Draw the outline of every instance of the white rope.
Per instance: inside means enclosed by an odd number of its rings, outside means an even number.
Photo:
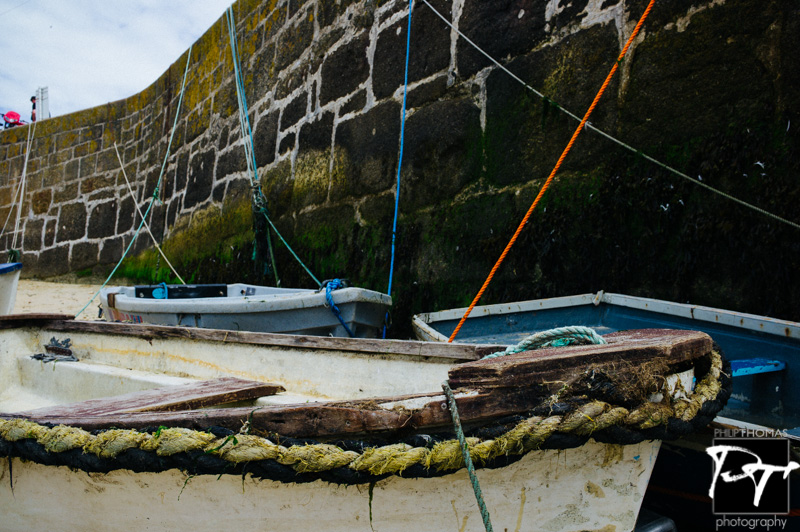
[[[29,159],[32,140],[35,132],[36,122],[34,122],[31,127],[28,128],[27,137],[25,157],[19,189],[19,201],[17,205],[17,214],[15,224],[11,249],[16,249],[20,230],[21,214],[25,196],[25,189],[27,173],[27,168]]]
[[[676,175],[725,198],[773,219],[791,226],[800,230],[800,224],[781,217],[708,185],[703,182],[673,168],[638,150],[587,122],[585,127],[599,134],[614,143],[642,157],[648,161]],[[465,35],[440,13],[426,0],[420,0],[426,5],[452,30],[495,65],[526,88],[541,98],[553,101],[529,85],[482,49]],[[582,119],[558,104],[558,109],[570,117],[580,122]]]
[[[114,142],[114,146],[121,168],[126,185],[134,204],[136,211],[144,222],[144,226],[152,241],[155,247],[166,262],[175,276],[178,278],[181,284],[186,284],[182,277],[178,273],[165,254],[154,236],[148,224],[145,220],[145,217],[138,204],[136,198],[126,174],[123,161],[122,161],[116,142]]]

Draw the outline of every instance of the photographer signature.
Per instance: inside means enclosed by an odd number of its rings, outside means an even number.
[[[754,506],[758,507],[764,490],[771,475],[777,472],[782,472],[785,480],[792,470],[800,468],[800,464],[791,460],[786,466],[780,466],[763,463],[760,457],[750,450],[738,446],[718,445],[709,447],[705,450],[712,458],[714,462],[714,475],[709,491],[709,495],[713,500],[715,487],[719,476],[727,483],[735,482],[748,476],[753,482],[755,487]],[[741,467],[742,473],[733,475],[731,471],[722,471],[723,464],[731,451],[747,453],[755,458],[754,462],[746,464]],[[759,481],[755,478],[758,471],[764,472]]]

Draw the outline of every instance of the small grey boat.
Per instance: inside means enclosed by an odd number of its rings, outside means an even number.
[[[330,288],[336,284],[325,285],[319,290],[266,287],[244,284],[162,285],[108,287],[101,291],[101,303],[106,320],[113,321],[207,328],[214,329],[326,336],[373,338],[378,337],[392,301],[389,295],[357,287]]]

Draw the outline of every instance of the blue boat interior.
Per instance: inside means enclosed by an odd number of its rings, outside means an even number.
[[[591,304],[535,311],[480,316],[466,320],[456,340],[464,343],[515,344],[530,334],[554,328],[575,325],[592,327],[601,335],[624,330],[651,328],[664,328],[696,330],[709,334],[732,363],[735,389],[726,409],[719,415],[775,428],[790,429],[800,427],[800,387],[790,385],[800,379],[800,375],[794,375],[800,361],[800,338],[771,334],[722,324],[615,305],[603,302],[597,305]],[[448,337],[456,327],[458,320],[443,320],[428,324]]]

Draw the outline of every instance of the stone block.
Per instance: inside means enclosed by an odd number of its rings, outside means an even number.
[[[499,0],[488,2],[481,0],[465,0],[463,9],[459,22],[459,30],[469,37],[474,43],[492,57],[501,62],[509,55],[513,56],[528,52],[549,38],[545,14],[548,3],[535,0]],[[463,78],[468,78],[478,71],[493,64],[463,39],[457,39],[457,62],[459,75]],[[574,0],[571,4],[586,4],[586,0]]]
[[[328,196],[330,184],[330,150],[319,151],[315,150],[304,150],[297,158],[294,174],[294,181],[292,201],[292,207],[297,210],[310,205],[324,203]]]
[[[46,214],[49,210],[52,203],[53,195],[53,190],[50,188],[39,190],[34,192],[31,199],[31,209],[34,215],[39,215]]]
[[[337,127],[335,136],[334,157],[334,181],[331,193],[332,200],[356,194],[368,194],[387,190],[393,186],[399,147],[400,113],[400,105],[392,100],[376,106],[366,113],[340,123]]]
[[[177,158],[177,163],[175,167],[175,177],[174,181],[175,191],[177,193],[184,190],[187,182],[189,154],[188,150],[182,150]]]
[[[280,123],[280,128],[282,132],[294,125],[306,116],[308,109],[308,91],[303,91],[284,107],[281,114]]]
[[[69,260],[70,246],[66,244],[57,247],[45,249],[40,252],[38,260],[36,264],[37,272],[41,277],[48,277],[65,274],[70,271],[70,262]]]
[[[300,87],[306,84],[308,73],[308,69],[302,64],[296,68],[289,71],[284,71],[280,72],[279,78],[275,85],[274,92],[274,100],[283,100]]]
[[[115,181],[104,175],[99,175],[95,174],[80,181],[79,195],[87,195],[91,193],[113,185]]]
[[[421,108],[407,120],[402,172],[401,207],[404,212],[412,212],[421,208],[447,201],[458,193],[466,184],[479,178],[481,172],[482,152],[480,117],[480,110],[470,99],[438,101]]]
[[[82,177],[86,177],[94,174],[96,167],[97,159],[97,155],[89,155],[85,157],[80,159],[79,162],[78,177],[74,177],[70,172],[68,180],[73,180]],[[126,168],[130,171],[130,165]],[[133,158],[131,156],[131,161]]]
[[[308,122],[302,125],[299,131],[299,143],[301,151],[312,150],[325,150],[330,151],[332,142],[333,128],[333,114],[327,111],[316,118],[313,122]]]
[[[23,237],[21,245],[22,245],[22,249],[32,251],[41,249],[43,240],[44,223],[42,218],[28,220],[25,224]]]
[[[283,155],[294,150],[296,143],[296,135],[293,131],[292,133],[287,134],[281,139],[278,150],[279,155]]]
[[[71,271],[76,271],[81,270],[95,266],[97,264],[99,253],[99,244],[96,242],[77,242],[72,244],[70,254],[69,266]]]
[[[260,167],[270,164],[275,160],[276,146],[278,130],[278,117],[277,113],[271,113],[260,118],[256,124],[253,134],[254,149],[256,164]]]
[[[304,16],[300,17],[293,25],[287,25],[277,38],[277,50],[275,60],[276,70],[280,71],[286,68],[299,59],[312,42],[314,35],[313,12],[307,12]]]
[[[62,205],[58,218],[57,239],[59,243],[81,239],[85,237],[86,233],[86,229],[87,213],[85,204],[80,202]]]
[[[134,199],[127,195],[119,201],[119,206],[116,227],[116,234],[123,234],[129,231],[133,228],[135,219],[138,219],[138,215],[135,208]]]
[[[216,154],[214,150],[210,149],[203,152],[197,153],[191,159],[189,165],[188,181],[184,201],[184,209],[190,209],[206,201],[210,198],[214,179],[214,174]]]
[[[48,219],[45,224],[43,239],[43,246],[46,248],[52,247],[55,243],[55,237],[57,226],[57,220],[53,219]]]
[[[448,90],[446,75],[442,75],[428,82],[418,86],[408,92],[407,99],[407,109],[413,109],[429,103],[435,102],[447,94]]]
[[[67,161],[64,167],[64,181],[70,181],[77,180],[80,176],[80,169],[82,160],[78,159],[74,159]]]
[[[276,47],[274,43],[269,43],[256,55],[252,72],[252,84],[257,98],[271,91],[276,79],[277,70],[276,69]]]
[[[358,0],[327,0],[318,3],[317,12],[318,22],[321,29],[334,23],[338,17],[344,13],[350,5],[357,3]]]
[[[424,9],[415,9],[412,15],[411,42],[409,61],[408,82],[412,83],[431,76],[440,71],[446,72],[450,64],[450,29],[428,8],[423,5]],[[375,97],[379,100],[389,97],[404,83],[404,73],[406,57],[408,22],[406,17],[385,28],[378,36],[373,63],[372,83]],[[451,16],[449,10],[452,0],[432,0],[432,5],[449,20]]]
[[[246,155],[244,149],[241,145],[236,145],[231,149],[221,154],[218,159],[216,172],[219,179],[222,179],[233,174],[247,171],[247,164]]]
[[[343,116],[349,113],[363,110],[367,103],[366,90],[361,90],[352,95],[339,109],[339,116]]]
[[[115,237],[113,238],[105,238],[100,244],[100,249],[98,259],[98,264],[102,265],[115,264],[120,260],[124,251],[123,244],[123,237]]]
[[[114,235],[117,224],[117,217],[118,203],[115,199],[94,205],[91,209],[89,214],[88,233],[88,238],[106,238]]]
[[[267,199],[268,208],[272,216],[277,218],[289,212],[292,204],[293,190],[295,183],[292,174],[292,168],[291,161],[287,159],[279,163],[272,168],[262,173],[260,177],[260,181],[263,193]]]
[[[369,34],[364,32],[330,54],[325,60],[322,66],[322,81],[320,89],[320,104],[323,105],[353,92],[369,77],[369,65],[367,57],[367,50],[369,43]]]

